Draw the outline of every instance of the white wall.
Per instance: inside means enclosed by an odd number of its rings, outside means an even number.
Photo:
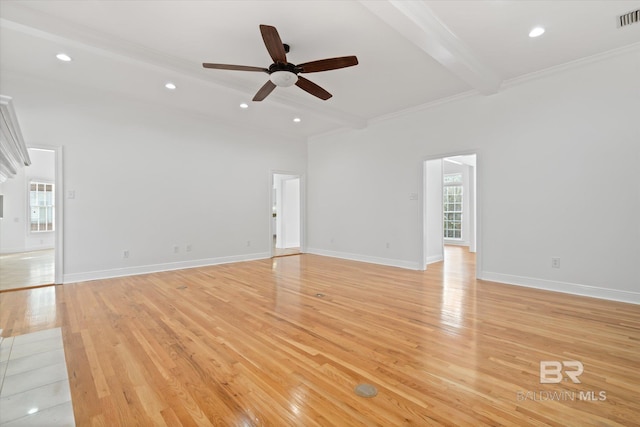
[[[300,232],[301,228],[300,217],[301,212],[300,207],[300,177],[287,179],[283,181],[282,212],[282,216],[283,222],[282,226],[284,237],[283,248],[293,248],[300,247]]]
[[[425,194],[424,215],[425,224],[424,228],[425,238],[425,250],[426,254],[425,265],[444,260],[443,233],[443,165],[442,158],[435,160],[430,160],[425,162]]]
[[[33,164],[27,167],[20,168],[17,174],[0,185],[0,194],[4,194],[4,218],[0,220],[0,253],[12,253],[53,248],[54,244],[54,232],[42,232],[34,233],[30,232],[28,186],[31,181],[35,181],[51,183],[55,183],[55,153],[51,151],[46,151],[29,149],[29,155]]]
[[[470,150],[478,153],[478,216],[480,275],[486,279],[640,303],[640,129],[637,125],[640,109],[638,78],[640,74],[640,53],[627,53],[506,87],[493,96],[474,96],[371,124],[367,129],[317,137],[309,142],[308,181],[308,251],[415,268],[419,268],[421,243],[418,201],[409,199],[408,193],[418,192],[422,159],[437,155]],[[551,257],[561,257],[561,269],[551,269]]]
[[[3,92],[13,97],[27,145],[43,144],[64,147],[64,192],[75,191],[75,199],[65,198],[64,249],[64,278],[66,282],[270,256],[269,222],[271,182],[270,169],[306,171],[306,145],[301,141],[294,141],[228,128],[203,117],[123,98],[117,95],[35,81],[23,76],[4,76],[2,82]],[[129,250],[130,258],[123,258],[123,250]]]

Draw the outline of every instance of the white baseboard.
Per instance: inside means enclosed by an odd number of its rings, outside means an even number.
[[[427,265],[438,262],[440,262],[444,261],[444,255],[437,255],[433,256],[427,257],[426,262]]]
[[[445,245],[460,246],[470,246],[468,241],[464,240],[454,240],[444,239],[443,241]]]
[[[26,251],[24,247],[20,248],[4,248],[0,251],[0,255],[6,255],[18,253],[26,252]]]
[[[5,248],[0,251],[0,255],[4,255],[21,253],[38,251],[43,250],[56,249],[52,246],[47,245],[43,245],[41,246],[26,247],[16,248]]]
[[[48,250],[55,249],[55,247],[51,245],[42,245],[38,246],[30,246],[25,249],[25,252],[31,252],[43,250]]]
[[[176,262],[113,269],[76,273],[63,274],[63,284],[89,281],[144,274],[200,267],[246,261],[250,261],[270,258],[271,254],[268,252],[240,255]]]
[[[498,273],[482,271],[481,276],[483,280],[577,295],[636,304],[640,304],[640,292],[633,292],[572,283]],[[259,253],[195,260],[149,265],[76,273],[64,274],[62,283],[72,283],[167,271],[254,260],[266,259],[272,257],[269,252]],[[306,253],[402,268],[416,270],[420,270],[419,263],[400,260],[327,250],[315,248],[307,248]],[[442,257],[437,256],[427,260],[430,263],[442,261]]]
[[[579,284],[519,276],[485,271],[481,273],[482,280],[490,281],[525,287],[540,289],[564,293],[616,301],[636,304],[640,304],[640,292],[633,292]]]
[[[333,251],[315,248],[307,248],[306,253],[350,260],[383,265],[402,268],[416,270],[420,270],[419,263],[402,260],[384,258],[380,257],[374,257],[365,255]]]

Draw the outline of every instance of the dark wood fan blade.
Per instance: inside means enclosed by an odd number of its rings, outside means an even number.
[[[286,54],[285,49],[277,30],[275,27],[266,25],[260,25],[260,29],[264,43],[274,63],[287,63]]]
[[[253,99],[253,101],[261,101],[267,97],[276,87],[276,85],[270,80],[268,80],[260,89],[256,94]]]
[[[296,85],[307,92],[323,100],[326,100],[332,97],[332,94],[331,94],[321,87],[305,78],[298,75],[298,79]]]
[[[297,65],[297,68],[303,73],[310,73],[338,69],[358,65],[358,60],[356,56],[346,56],[342,57],[331,58],[309,62]]]
[[[249,66],[236,65],[222,64],[206,63],[202,63],[204,68],[219,69],[230,70],[245,71],[266,72],[270,71],[266,68],[257,67]]]

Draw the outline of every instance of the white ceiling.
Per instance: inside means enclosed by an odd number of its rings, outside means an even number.
[[[537,73],[619,49],[636,49],[640,43],[640,23],[618,29],[616,16],[640,8],[640,1],[385,1],[128,1],[74,0],[14,1],[0,0],[0,70],[3,95],[10,95],[13,80],[25,77],[70,83],[81,89],[92,88],[157,105],[164,105],[197,114],[214,121],[302,139],[341,128],[365,128],[370,121],[468,94],[488,96]],[[356,55],[360,63],[356,67],[304,75],[334,95],[329,101],[321,101],[296,87],[278,88],[261,104],[250,100],[268,78],[264,73],[203,69],[202,62],[209,62],[267,67],[272,63],[258,30],[259,23],[276,26],[283,41],[292,47],[287,60],[297,63],[337,56]],[[527,36],[533,26],[544,26],[547,32],[536,40]],[[54,57],[59,51],[69,54],[74,60],[64,64]],[[174,92],[163,88],[167,80],[179,86]],[[246,110],[238,108],[243,101],[251,105]],[[302,119],[301,123],[293,123],[294,116]],[[13,100],[19,111],[20,99]]]

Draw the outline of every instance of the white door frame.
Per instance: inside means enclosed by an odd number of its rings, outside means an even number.
[[[269,203],[268,207],[269,227],[269,240],[270,256],[274,257],[274,245],[272,244],[273,236],[275,231],[272,219],[272,208],[274,204],[274,194],[273,190],[274,184],[274,175],[290,175],[295,176],[300,179],[300,253],[306,253],[306,178],[304,174],[296,171],[278,170],[269,170]]]
[[[54,155],[55,193],[55,219],[54,242],[54,284],[63,284],[64,276],[64,234],[63,230],[64,222],[64,201],[65,197],[63,177],[64,177],[63,168],[63,146],[32,145],[27,148],[34,149],[39,149],[53,151]]]
[[[422,172],[420,176],[419,188],[423,203],[419,203],[420,237],[420,249],[419,270],[427,270],[427,258],[426,247],[427,239],[425,225],[425,218],[424,201],[426,198],[426,189],[424,184],[426,179],[426,162],[430,160],[435,160],[464,155],[476,155],[475,180],[476,192],[475,190],[476,223],[475,232],[476,238],[475,242],[476,246],[476,279],[482,279],[482,240],[482,187],[483,181],[481,175],[482,170],[481,165],[481,150],[477,149],[468,150],[428,156],[421,159],[420,168]],[[441,240],[444,237],[440,236]]]

